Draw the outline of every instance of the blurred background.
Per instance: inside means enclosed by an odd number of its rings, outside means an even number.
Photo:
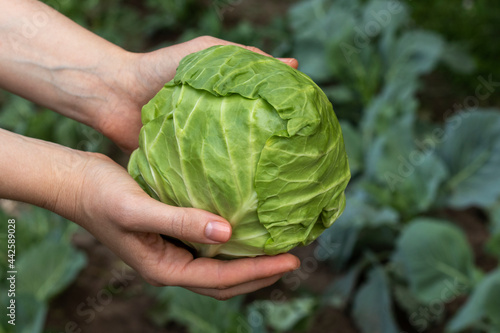
[[[492,0],[434,1],[336,0],[275,1],[257,0],[46,0],[48,4],[105,39],[136,52],[152,50],[206,34],[260,48],[276,56],[298,58],[301,70],[315,79],[330,99],[342,126],[353,177],[347,191],[347,207],[341,218],[311,246],[293,250],[302,260],[302,267],[268,288],[221,303],[179,288],[152,288],[84,230],[51,213],[35,207],[0,200],[1,244],[7,244],[7,218],[16,218],[18,282],[16,332],[174,332],[212,333],[224,332],[337,332],[341,333],[500,332],[500,145],[500,42],[500,2]],[[106,138],[89,128],[5,92],[0,92],[0,126],[18,133],[47,140],[78,149],[106,153],[124,166],[128,158]],[[7,253],[0,250],[0,308],[7,306]],[[12,327],[1,320],[0,332],[10,332]]]

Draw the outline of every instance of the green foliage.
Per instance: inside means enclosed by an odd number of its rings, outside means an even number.
[[[76,275],[86,263],[85,255],[75,249],[68,243],[59,243],[46,241],[25,251],[18,261],[18,270],[22,272],[30,271],[30,275],[26,274],[20,275],[18,282],[19,290],[35,296],[35,298],[41,301],[47,300],[51,298],[62,290],[72,281],[76,278]]]
[[[486,251],[496,258],[500,260],[500,202],[497,202],[496,204],[489,208],[488,212],[489,214],[490,223],[491,237],[486,245]]]
[[[388,234],[396,227],[399,221],[399,216],[397,212],[389,207],[381,207],[376,205],[369,200],[363,191],[349,193],[346,200],[347,204],[344,212],[339,219],[335,222],[333,226],[326,230],[320,238],[321,246],[318,250],[318,256],[321,258],[328,258],[334,268],[338,270],[347,264],[355,252],[357,245],[359,250],[362,251],[366,249],[379,250],[390,248],[393,240],[389,240],[390,244],[384,244],[384,236]],[[365,244],[358,241],[363,237],[363,233],[368,233],[369,239]]]
[[[444,195],[449,206],[456,207],[476,206],[487,207],[495,203],[500,194],[500,180],[498,176],[498,165],[500,165],[500,113],[496,110],[478,110],[470,111],[466,110],[450,118],[447,122],[437,153],[445,163],[450,175],[444,186]]]
[[[463,332],[470,328],[491,333],[500,332],[500,318],[498,315],[500,312],[500,270],[498,269],[486,275],[476,288],[465,305],[460,310],[449,323],[447,327],[449,332]]]
[[[49,306],[47,301],[42,301],[38,299],[33,295],[29,293],[23,293],[16,296],[17,309],[16,318],[16,333],[25,333],[42,332]]]
[[[175,321],[184,325],[189,328],[189,332],[200,333],[237,332],[238,327],[246,323],[240,311],[241,309],[242,297],[236,297],[226,301],[218,301],[212,298],[200,295],[179,287],[171,287],[169,288],[164,288],[158,293],[157,289],[151,289],[155,294],[159,302],[151,314],[154,321],[158,324],[162,325],[171,321]]]
[[[359,290],[354,299],[353,308],[353,316],[357,325],[363,333],[397,333],[400,331],[396,323],[392,308],[392,302],[390,292],[389,280],[383,268],[379,266],[375,266],[368,274],[368,280],[360,286]]]
[[[323,296],[323,304],[338,308],[343,309],[347,306],[353,291],[356,287],[362,271],[365,267],[365,262],[360,262],[351,267],[345,274],[333,282],[329,287]]]
[[[447,178],[447,172],[443,163],[432,151],[422,151],[415,145],[415,139],[412,134],[412,129],[406,121],[395,126],[376,138],[366,155],[366,162],[367,166],[365,170],[366,182],[365,186],[372,195],[382,204],[393,207],[406,217],[427,211],[434,204],[440,184]]]
[[[427,110],[444,106],[425,105],[427,96],[435,96],[432,102],[450,99],[450,105],[476,93],[478,74],[498,82],[500,74],[497,64],[500,44],[495,42],[499,28],[499,3],[485,0],[469,1],[452,4],[448,1],[406,1],[394,8],[386,0],[305,0],[292,5],[287,16],[274,18],[269,25],[257,26],[245,20],[229,24],[223,20],[224,12],[239,4],[231,1],[198,2],[194,1],[146,1],[46,0],[51,5],[82,25],[121,46],[133,51],[149,50],[206,34],[262,48],[273,55],[298,57],[301,70],[312,77],[330,98],[340,119],[353,180],[349,186],[344,214],[319,239],[315,257],[325,261],[338,278],[334,279],[324,293],[305,296],[290,289],[288,301],[237,299],[221,302],[177,288],[167,288],[155,292],[159,304],[152,316],[160,326],[172,321],[184,324],[189,332],[306,332],[320,309],[328,305],[343,310],[362,332],[401,332],[400,324],[422,333],[441,322],[448,332],[499,332],[499,271],[483,272],[477,267],[468,241],[453,220],[443,221],[442,217],[449,208],[457,210],[473,207],[488,213],[490,237],[485,249],[490,258],[500,258],[500,196],[498,179],[499,113],[497,108],[464,110],[454,115],[440,113],[431,117],[445,123],[430,123]],[[24,253],[18,257],[26,279],[38,275],[61,282],[54,290],[32,281],[22,282],[31,293],[19,296],[18,321],[24,323],[19,332],[40,332],[45,319],[48,299],[67,285],[82,264],[81,255],[68,244],[73,230],[61,219],[37,209],[31,209],[18,217],[18,242]],[[8,94],[0,96],[0,125],[10,130],[85,150],[106,151],[106,141],[92,130]],[[37,272],[36,252],[54,256],[49,272]],[[425,85],[436,76],[442,76],[448,97]],[[498,96],[480,101],[482,105],[498,105]],[[0,253],[0,267],[6,266],[7,257]],[[437,307],[439,311],[425,317],[420,315]],[[458,299],[467,299],[451,307],[445,305]],[[456,306],[462,307],[452,315],[448,311]],[[62,273],[62,267],[68,267],[71,272]],[[2,244],[7,235],[0,233]]]
[[[398,238],[397,248],[394,254],[394,261],[396,265],[400,265],[404,276],[407,281],[412,292],[421,302],[429,303],[443,296],[441,291],[448,285],[452,285],[454,290],[449,291],[455,295],[465,293],[474,285],[475,271],[472,251],[463,232],[456,227],[444,221],[420,217],[410,222]]]
[[[434,1],[414,1],[408,2],[412,12],[412,18],[418,26],[438,32],[446,38],[455,42],[455,47],[466,50],[477,65],[477,72],[486,75],[492,74],[495,79],[500,78],[500,69],[498,65],[498,54],[500,54],[500,44],[494,42],[500,29],[500,21],[497,16],[500,11],[500,3],[496,1],[486,0],[466,1],[450,5],[450,1],[442,0]],[[448,79],[452,82],[457,93],[471,94],[476,88],[476,73],[465,76],[446,75]],[[453,66],[453,69],[458,68],[468,67],[468,61],[457,59],[457,66]],[[499,102],[499,97],[485,101],[485,105],[493,105]],[[458,24],[450,24],[451,21]],[[478,27],[473,29],[470,27]]]
[[[175,35],[184,28],[184,24],[191,24],[201,16],[201,6],[194,6],[195,0],[183,1],[177,0],[161,1],[151,0],[133,3],[120,0],[101,1],[93,0],[80,1],[76,0],[43,0],[49,5],[91,31],[114,43],[132,51],[139,51],[149,46],[148,41],[161,31],[169,31]]]
[[[50,300],[73,282],[80,271],[86,264],[86,257],[82,252],[74,248],[71,243],[71,236],[76,230],[77,226],[54,214],[37,207],[26,207],[18,203],[16,207],[21,209],[8,214],[0,209],[0,218],[4,227],[0,232],[0,239],[7,239],[7,232],[6,221],[10,218],[16,218],[15,246],[16,252],[15,262],[16,278],[16,332],[31,333],[42,331]],[[0,285],[2,290],[9,289],[7,283],[8,259],[6,250],[0,254]],[[9,300],[6,293],[1,293],[0,298],[0,303],[4,309]],[[12,325],[0,327],[8,332]]]
[[[390,95],[399,96],[413,94],[418,87],[418,77],[431,71],[440,62],[449,63],[444,60],[453,57],[468,60],[468,56],[459,49],[451,47],[440,35],[429,31],[417,30],[408,30],[408,7],[404,2],[370,1],[363,5],[360,1],[311,0],[301,2],[290,11],[290,19],[294,34],[293,54],[299,59],[300,69],[320,83],[332,100],[343,107],[338,111],[341,118],[358,121],[361,116],[359,110],[375,103],[377,95],[382,96]],[[413,101],[405,100],[404,104],[384,108],[384,112],[400,113],[413,111]],[[377,123],[370,122],[370,125],[380,125]],[[391,97],[391,104],[395,101]]]
[[[164,325],[173,321],[180,323],[192,333],[215,333],[226,332],[230,333],[245,332],[259,333],[270,332],[286,332],[298,328],[302,330],[308,326],[308,322],[317,305],[317,299],[310,297],[302,297],[287,301],[256,300],[247,306],[243,306],[243,297],[239,296],[226,301],[218,301],[210,297],[200,295],[182,288],[174,287],[163,288],[158,292],[157,288],[149,288],[149,292],[155,294],[157,302],[149,316],[159,325]]]
[[[318,257],[327,258],[335,271],[340,271],[344,275],[332,283],[324,296],[324,304],[344,309],[352,308],[351,315],[362,332],[399,332],[400,317],[396,322],[394,306],[408,314],[403,320],[421,332],[444,319],[444,304],[477,290],[484,280],[482,271],[475,266],[472,250],[462,231],[448,222],[426,216],[438,215],[447,208],[463,209],[472,206],[491,210],[493,236],[487,244],[488,251],[497,257],[500,252],[497,209],[494,204],[499,202],[497,161],[498,121],[500,114],[497,109],[476,109],[445,116],[445,124],[431,123],[420,117],[419,95],[425,88],[422,84],[422,77],[437,70],[441,64],[462,74],[474,71],[474,61],[461,47],[448,41],[439,33],[412,28],[410,21],[410,6],[402,3],[398,10],[391,10],[390,1],[337,1],[315,0],[301,2],[289,12],[293,31],[293,53],[299,60],[301,68],[320,84],[332,101],[340,117],[353,178],[348,188],[345,213],[319,238]],[[418,316],[435,305],[442,306],[440,312],[424,319]],[[481,314],[496,309],[493,305],[474,301]],[[484,332],[492,327],[477,323],[477,316],[459,327],[470,327],[472,322]],[[367,271],[366,254],[380,261],[373,269]]]
[[[312,297],[304,297],[282,302],[268,300],[262,301],[254,301],[248,308],[248,323],[254,333],[256,331],[269,332],[287,332],[296,329],[304,330],[308,325],[307,320],[311,319],[310,313],[313,313],[317,304],[317,300]],[[266,330],[267,326],[270,330]]]

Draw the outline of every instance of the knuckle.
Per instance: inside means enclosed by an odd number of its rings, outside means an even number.
[[[133,210],[134,205],[131,204],[130,199],[125,196],[121,199],[123,200],[118,200],[110,209],[110,214],[112,214],[112,218],[115,224],[122,228],[126,230],[133,231],[138,229],[139,223],[141,222],[134,218],[134,208]]]
[[[222,265],[225,265],[222,263],[218,266],[217,271],[217,282],[215,286],[215,289],[220,290],[218,291],[222,292],[226,289],[230,288],[231,287],[228,283],[224,281],[223,276],[224,276],[223,267]]]
[[[174,235],[172,236],[177,236],[182,238],[188,236],[188,234],[189,226],[188,228],[189,221],[188,217],[184,209],[181,208],[180,207],[174,215],[171,221],[172,231]]]

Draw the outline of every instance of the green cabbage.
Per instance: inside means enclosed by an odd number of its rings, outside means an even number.
[[[150,196],[167,204],[183,207],[195,207],[215,213],[227,219],[232,225],[233,233],[229,242],[219,245],[212,245],[184,242],[196,250],[200,256],[241,257],[276,254],[286,252],[298,245],[307,245],[315,239],[339,217],[345,206],[344,191],[350,177],[349,167],[340,126],[327,97],[309,77],[274,58],[264,56],[236,46],[215,46],[185,57],[180,63],[176,75],[142,110],[143,127],[140,134],[139,147],[132,155],[129,164],[129,173]]]

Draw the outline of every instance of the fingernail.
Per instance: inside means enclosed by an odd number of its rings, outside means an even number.
[[[298,61],[294,58],[279,58],[282,62],[294,68],[297,68],[298,66]]]
[[[205,232],[206,237],[213,241],[220,242],[225,242],[230,239],[231,233],[231,229],[228,223],[226,223],[213,221],[208,223],[206,227]]]
[[[295,270],[300,268],[301,264],[300,258],[299,260],[297,257],[296,261],[296,265],[294,269]]]

